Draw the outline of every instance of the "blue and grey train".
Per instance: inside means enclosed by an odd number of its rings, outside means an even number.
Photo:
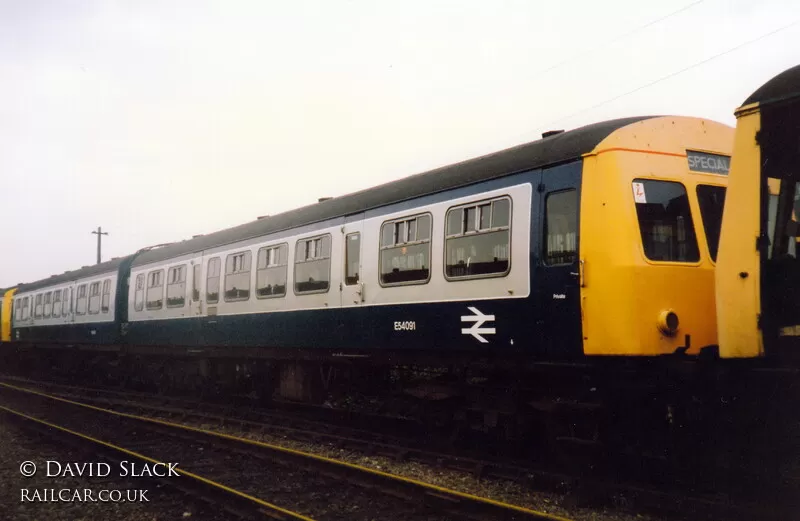
[[[602,122],[571,131],[548,133],[541,140],[231,228],[19,286],[14,294],[8,345],[42,346],[61,353],[119,352],[125,355],[227,360],[238,365],[247,360],[323,361],[353,364],[481,364],[515,369],[532,363],[697,354],[715,344],[713,272],[733,129],[713,121],[684,117],[639,117]]]

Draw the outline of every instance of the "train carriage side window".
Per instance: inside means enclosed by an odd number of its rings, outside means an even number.
[[[384,286],[407,284],[426,284],[430,279],[431,236],[432,218],[429,213],[385,222],[382,225],[380,251],[380,283]]]
[[[207,270],[206,295],[206,300],[207,304],[215,304],[219,302],[219,289],[220,267],[220,257],[216,257],[209,260]]]
[[[251,263],[251,259],[252,255],[251,251],[244,251],[228,255],[226,261],[225,286],[225,301],[228,302],[248,300],[250,295]]]
[[[544,264],[550,266],[572,264],[577,258],[578,206],[577,190],[572,189],[548,194],[545,202],[544,245],[544,253],[543,258]]]
[[[726,192],[726,187],[707,185],[697,185],[696,191],[702,219],[710,255],[712,260],[716,261],[722,221],[722,217]]]
[[[145,274],[142,273],[137,275],[135,283],[134,304],[134,309],[137,311],[143,311],[144,307],[144,290]]]
[[[148,310],[157,310],[162,309],[164,296],[164,272],[163,268],[158,270],[148,272],[147,281],[146,308]]]
[[[53,293],[52,316],[54,318],[58,318],[61,314],[61,300],[62,290],[57,290]]]
[[[682,262],[699,262],[699,251],[686,189],[681,183],[664,181],[636,179],[633,182],[633,193],[644,251],[647,258],[653,261]]]
[[[100,282],[92,282],[89,288],[89,299],[88,312],[91,314],[98,314],[100,310],[101,295],[101,291]]]
[[[358,284],[359,280],[360,262],[360,233],[356,232],[356,233],[347,234],[345,238],[345,285],[353,285]]]
[[[288,264],[288,244],[282,244],[277,246],[265,247],[259,249],[257,259],[256,284],[256,295],[259,299],[285,296],[286,291]]]
[[[66,316],[67,315],[73,312],[72,294],[72,288],[66,288],[63,290],[62,301],[62,314]]]
[[[167,295],[167,308],[177,308],[185,306],[186,283],[185,280],[186,276],[186,265],[170,267],[168,272]]]
[[[296,244],[296,250],[294,270],[294,288],[295,294],[322,293],[329,291],[330,281],[331,234],[298,240]]]
[[[31,315],[30,311],[32,299],[29,295],[24,298],[23,309],[23,319],[25,320],[29,319]]]
[[[510,224],[511,202],[508,197],[495,199],[451,208],[447,211],[445,237],[445,279],[450,280],[463,280],[507,275],[510,269]]]
[[[87,307],[87,284],[83,284],[78,286],[77,290],[75,310],[76,315],[85,315]]]
[[[43,317],[46,318],[50,318],[52,311],[52,292],[47,292],[44,296],[44,300]]]
[[[15,321],[20,321],[24,318],[22,318],[22,313],[23,309],[22,304],[23,299],[22,298],[18,298],[14,300],[14,317]]]
[[[42,317],[42,301],[43,295],[38,293],[35,297],[34,318],[34,319],[38,319]]]
[[[192,288],[192,300],[196,302],[200,300],[200,282],[202,275],[202,263],[198,263],[193,265]]]
[[[103,281],[102,292],[101,312],[105,314],[109,312],[110,308],[110,279],[106,279]]]

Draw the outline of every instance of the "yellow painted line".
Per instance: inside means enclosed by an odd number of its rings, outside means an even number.
[[[153,463],[163,463],[138,453],[104,441],[89,436],[23,413],[7,407],[0,405],[0,409],[24,418],[61,431],[113,449],[128,455]],[[303,521],[316,521],[313,519],[275,505],[211,480],[177,467],[174,470],[178,473],[236,495],[261,505]],[[27,392],[36,392],[27,390]]]
[[[2,386],[82,407],[119,416],[205,434],[231,440],[268,448],[273,450],[345,467],[404,482],[446,494],[475,501],[493,505],[522,513],[534,515],[554,521],[574,521],[568,518],[533,510],[483,497],[457,491],[406,477],[384,472],[338,460],[249,439],[151,418],[138,416],[102,408],[50,395],[40,392],[0,382]]]

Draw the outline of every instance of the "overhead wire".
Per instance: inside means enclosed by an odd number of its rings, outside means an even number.
[[[705,2],[707,0],[696,0],[696,1],[681,8],[633,29],[623,34],[613,38],[591,48],[581,51],[570,57],[543,70],[539,71],[533,74],[540,75],[545,74],[561,67],[577,59],[593,53],[600,49],[612,44],[620,41],[645,29],[661,22]]]
[[[779,33],[800,23],[800,18],[789,23],[755,38],[742,43],[710,57],[658,78],[645,84],[588,107],[581,109],[566,116],[561,117],[539,128],[549,128],[553,125],[598,108],[672,78],[688,71],[706,64],[714,60]]]

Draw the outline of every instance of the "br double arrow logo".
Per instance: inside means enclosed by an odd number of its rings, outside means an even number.
[[[486,315],[474,307],[467,307],[474,314],[461,316],[461,322],[475,322],[471,327],[461,329],[462,334],[467,335],[471,335],[482,343],[488,343],[488,340],[481,335],[490,334],[495,334],[496,332],[495,327],[481,327],[487,322],[494,322],[496,316],[492,315]]]

